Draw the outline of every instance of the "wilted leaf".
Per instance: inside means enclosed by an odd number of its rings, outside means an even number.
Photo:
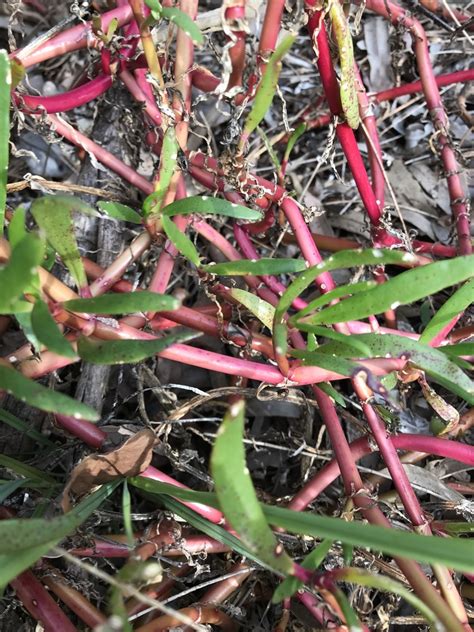
[[[114,315],[119,314],[127,314],[135,312],[160,311],[171,311],[179,308],[181,302],[174,297],[153,292],[147,291],[135,291],[137,292],[106,294],[92,298],[82,299],[74,299],[63,303],[64,308],[75,312]]]
[[[244,424],[244,404],[242,400],[231,405],[224,419],[217,435],[211,457],[211,469],[219,502],[225,516],[247,546],[268,566],[286,576],[292,573],[293,563],[277,540],[267,523],[260,506],[246,465],[243,440]]]
[[[93,454],[88,456],[74,468],[63,493],[62,506],[66,513],[70,508],[70,494],[79,497],[90,491],[93,487],[122,478],[137,476],[150,465],[153,454],[153,447],[156,441],[155,433],[150,429],[144,429],[135,434],[117,449],[102,455]]]

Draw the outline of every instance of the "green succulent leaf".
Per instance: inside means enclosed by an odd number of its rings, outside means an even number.
[[[136,224],[142,224],[142,218],[139,213],[127,206],[116,202],[106,201],[100,201],[97,205],[99,209],[109,217],[120,221],[124,221]]]
[[[92,408],[61,393],[49,389],[25,377],[17,371],[6,366],[0,365],[0,389],[5,390],[16,398],[32,406],[48,412],[58,413],[83,419],[89,421],[97,421],[100,417]]]
[[[37,339],[41,343],[49,350],[61,356],[73,359],[78,357],[71,345],[60,330],[50,313],[48,307],[44,301],[37,299],[31,313],[31,327]]]
[[[216,493],[223,512],[233,528],[237,531],[245,545],[249,547],[253,552],[271,568],[285,576],[292,573],[293,563],[276,539],[265,518],[257,498],[250,475],[246,466],[243,440],[245,403],[241,400],[231,405],[223,421],[215,442],[211,457],[211,470],[214,478]]]
[[[43,230],[49,243],[59,255],[70,272],[79,288],[87,287],[87,279],[74,232],[73,212],[79,212],[93,215],[97,215],[96,211],[80,200],[71,196],[61,195],[46,196],[34,201],[31,208],[33,216],[40,229]]]
[[[122,293],[106,294],[92,298],[82,299],[74,299],[63,303],[64,308],[76,312],[109,315],[124,314],[128,314],[136,312],[161,311],[171,311],[179,308],[181,302],[174,297],[153,292],[147,291],[139,291],[131,293]]]
[[[142,340],[127,340],[93,341],[85,337],[78,339],[78,353],[81,358],[86,361],[95,364],[109,365],[138,363],[145,359],[163,351],[173,344],[185,342],[193,339],[202,334],[198,332],[187,330],[170,334],[160,339]]]
[[[7,314],[14,313],[20,297],[36,280],[38,273],[38,266],[42,263],[44,252],[44,242],[37,236],[33,234],[27,234],[13,247],[9,261],[4,267],[0,269],[0,314]]]

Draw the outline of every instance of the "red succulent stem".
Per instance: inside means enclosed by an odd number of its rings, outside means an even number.
[[[111,86],[113,82],[111,75],[101,74],[95,78],[83,85],[64,93],[51,96],[34,96],[15,93],[13,94],[18,105],[25,104],[27,111],[43,110],[51,114],[65,112],[81,106],[94,100],[106,92]]]
[[[11,54],[15,57],[27,68],[60,55],[84,48],[101,48],[102,42],[94,33],[94,27],[91,20],[71,28],[58,35],[53,37],[33,50],[28,46]],[[105,13],[101,14],[101,26],[103,31],[106,32],[112,20],[117,19],[119,27],[128,23],[132,18],[132,12],[130,7],[126,5]]]
[[[460,177],[460,170],[449,134],[449,120],[446,114],[440,95],[429,54],[428,41],[424,30],[420,23],[409,15],[400,7],[396,4],[387,0],[368,0],[366,7],[389,20],[395,25],[401,24],[411,32],[413,39],[413,44],[423,91],[432,120],[435,131],[435,137],[447,180],[452,209],[456,224],[458,239],[458,249],[460,254],[469,254],[473,251],[470,234],[470,221],[468,196]]]

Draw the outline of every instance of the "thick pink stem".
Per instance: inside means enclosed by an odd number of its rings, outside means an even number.
[[[23,101],[29,110],[34,110],[41,109],[51,114],[56,113],[65,112],[81,106],[95,99],[104,93],[111,87],[113,80],[110,75],[101,74],[94,79],[79,87],[64,93],[51,96],[46,96],[16,95],[16,99],[19,104]]]
[[[91,48],[98,48],[102,43],[93,33],[92,22],[86,22],[65,31],[46,42],[30,53],[28,47],[15,51],[12,55],[21,61],[24,66],[28,68],[36,64],[54,57],[86,47]],[[126,5],[102,14],[101,19],[102,30],[106,32],[110,22],[114,19],[118,19],[118,25],[122,26],[130,21],[132,17],[132,12],[130,6]]]
[[[431,455],[453,459],[470,466],[474,466],[474,448],[466,444],[440,438],[413,434],[404,434],[391,437],[391,441],[395,449],[422,452]],[[326,465],[297,493],[288,506],[290,508],[297,511],[302,511],[311,503],[342,473],[336,458],[330,462]],[[350,444],[350,458],[356,461],[379,449],[367,438],[361,438]]]

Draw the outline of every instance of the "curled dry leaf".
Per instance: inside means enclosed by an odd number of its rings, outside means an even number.
[[[428,403],[432,408],[446,424],[445,429],[438,434],[444,435],[455,431],[460,421],[460,416],[458,411],[441,397],[427,382],[423,374],[418,380],[425,398]]]
[[[121,447],[106,454],[88,456],[72,470],[71,477],[65,488],[62,501],[62,508],[66,513],[70,508],[70,495],[83,496],[94,487],[111,481],[121,477],[128,477],[137,476],[149,466],[152,458],[152,450],[157,438],[151,429],[144,429],[126,441]]]

